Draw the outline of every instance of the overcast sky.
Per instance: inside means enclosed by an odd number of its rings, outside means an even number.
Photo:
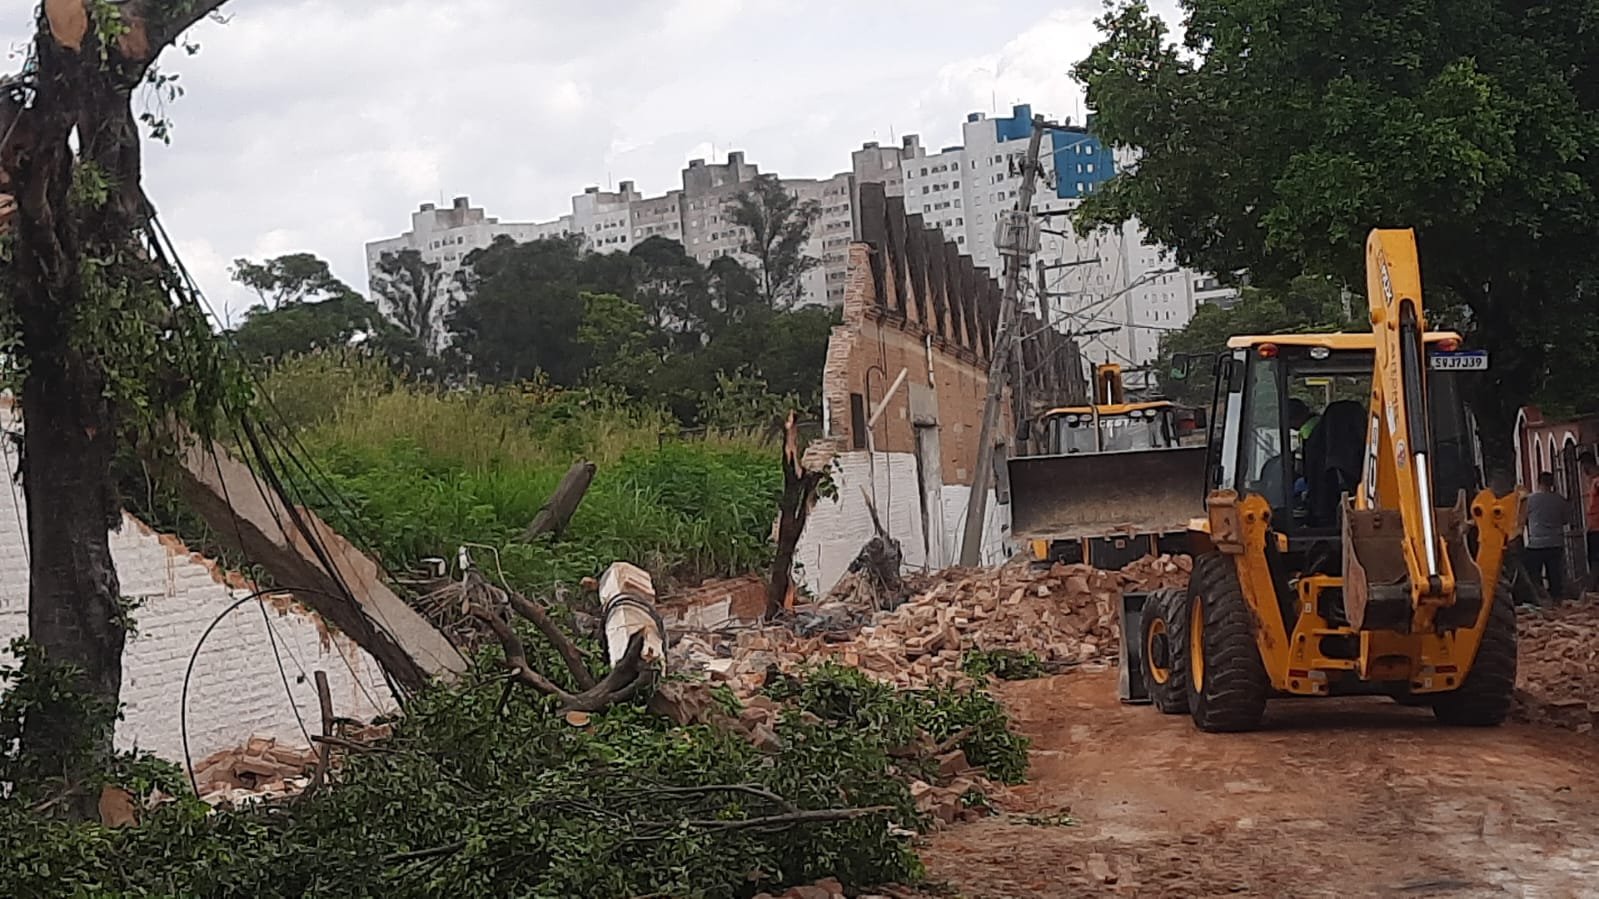
[[[175,125],[170,147],[152,143],[146,153],[146,185],[187,263],[215,304],[238,316],[250,299],[227,279],[230,260],[309,250],[329,260],[338,276],[365,291],[363,243],[405,231],[416,205],[465,194],[503,220],[547,220],[567,211],[569,196],[585,187],[632,180],[648,195],[679,186],[679,171],[691,157],[718,158],[737,148],[763,169],[794,177],[824,176],[849,168],[849,152],[868,139],[885,142],[916,131],[932,149],[958,141],[964,115],[1027,102],[1052,117],[1078,116],[1082,94],[1066,73],[1091,47],[1100,0],[928,0],[864,3],[847,0],[305,0],[232,0],[226,24],[207,22],[193,30],[199,55],[169,52],[162,62],[187,89],[169,111]],[[30,21],[13,3],[0,28],[14,70]]]

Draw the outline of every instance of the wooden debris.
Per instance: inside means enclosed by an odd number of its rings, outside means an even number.
[[[596,471],[595,463],[580,459],[570,468],[552,494],[518,538],[521,542],[529,543],[546,534],[551,534],[558,538],[562,535],[593,481]]]
[[[767,596],[768,614],[775,616],[780,609],[792,609],[794,602],[793,566],[795,550],[817,498],[817,492],[828,470],[813,463],[808,464],[800,449],[796,412],[791,411],[786,420],[783,459],[784,490],[779,503],[779,513],[776,528],[776,549],[770,571]]]

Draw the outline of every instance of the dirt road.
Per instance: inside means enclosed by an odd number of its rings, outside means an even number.
[[[1186,719],[1116,702],[1114,671],[1008,684],[999,689],[1021,728],[1034,739],[1032,782],[1019,790],[1034,820],[1012,814],[940,832],[924,852],[932,877],[968,899],[1112,895],[1174,897],[1229,895],[1300,897],[1599,897],[1599,739],[1520,723],[1490,730],[1445,729],[1426,710],[1405,708],[1386,700],[1289,701],[1273,704],[1263,733],[1203,736]],[[1043,823],[1053,814],[1066,811],[1074,824]]]

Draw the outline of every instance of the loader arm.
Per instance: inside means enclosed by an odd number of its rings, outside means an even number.
[[[1426,323],[1422,305],[1418,257],[1413,230],[1374,230],[1367,241],[1367,268],[1370,314],[1375,346],[1366,459],[1351,526],[1346,526],[1346,542],[1366,536],[1393,546],[1394,534],[1377,536],[1396,511],[1401,530],[1398,541],[1402,553],[1414,631],[1430,630],[1437,610],[1454,605],[1457,591],[1456,573],[1447,541],[1448,535],[1441,532],[1436,498],[1431,495],[1433,480],[1427,405]],[[1345,590],[1396,589],[1392,572],[1386,584],[1369,580],[1372,572],[1346,571],[1346,575],[1365,574],[1369,577],[1346,577]],[[1360,567],[1360,547],[1346,546],[1345,558]],[[1467,580],[1480,584],[1480,575],[1473,570]],[[1447,526],[1454,529],[1459,524],[1452,517]]]

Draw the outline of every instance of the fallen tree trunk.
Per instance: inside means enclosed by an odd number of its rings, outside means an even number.
[[[545,534],[562,535],[589,488],[596,473],[596,464],[580,460],[570,468],[550,497],[519,537],[520,542],[528,543]]]

